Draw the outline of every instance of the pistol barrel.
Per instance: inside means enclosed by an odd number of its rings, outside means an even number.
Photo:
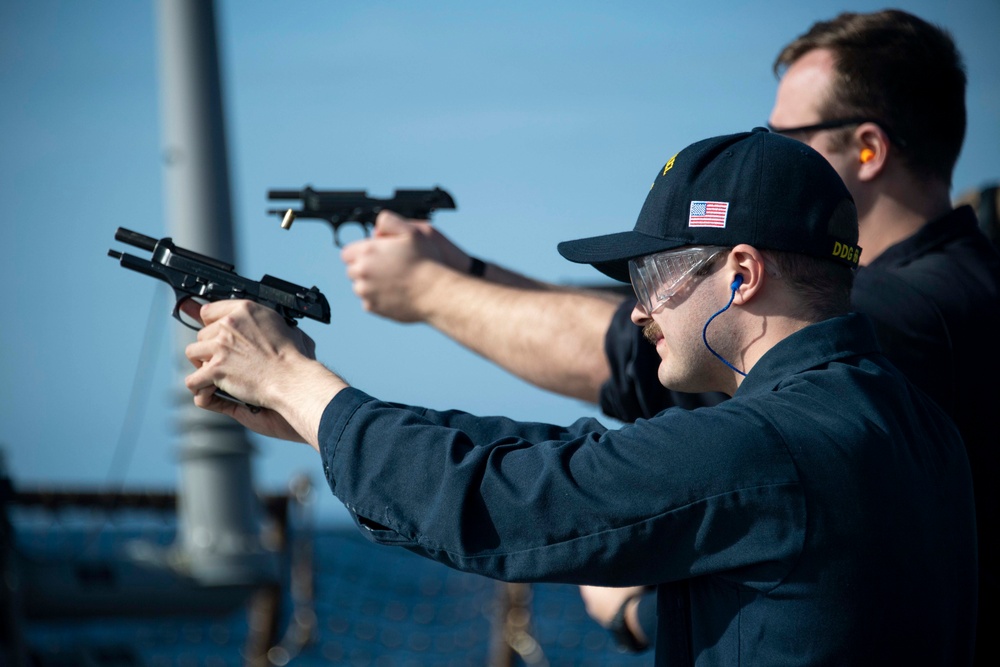
[[[268,199],[272,200],[281,199],[301,199],[307,193],[308,187],[304,190],[268,190]]]
[[[115,239],[121,242],[150,251],[154,250],[157,240],[153,238],[119,226],[115,234]]]

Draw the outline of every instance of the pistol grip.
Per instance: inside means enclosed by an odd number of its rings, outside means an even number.
[[[242,405],[249,409],[251,413],[256,414],[260,412],[261,408],[244,402],[234,397],[220,389],[216,389],[215,395],[226,400],[228,400],[237,404]]]

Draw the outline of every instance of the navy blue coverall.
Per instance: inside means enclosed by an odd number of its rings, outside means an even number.
[[[588,418],[566,427],[387,404],[354,389],[344,390],[329,403],[320,426],[320,447],[328,483],[372,540],[410,550],[462,570],[509,581],[541,581],[612,586],[656,584],[660,593],[657,664],[674,664],[678,655],[697,665],[970,664],[973,649],[977,582],[976,543],[971,479],[964,446],[951,420],[880,355],[869,320],[852,314],[811,325],[778,343],[757,362],[732,398],[716,406],[694,410],[672,409],[613,431]]]

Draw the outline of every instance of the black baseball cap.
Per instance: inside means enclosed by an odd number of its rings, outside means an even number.
[[[589,264],[618,281],[629,282],[628,260],[685,246],[734,246],[745,242],[757,248],[804,254],[856,267],[860,258],[855,202],[838,174],[822,155],[801,142],[757,127],[753,131],[700,140],[677,153],[659,170],[633,230],[559,243],[559,254],[572,262]]]

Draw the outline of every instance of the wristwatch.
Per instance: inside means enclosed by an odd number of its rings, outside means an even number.
[[[476,257],[470,257],[470,266],[468,272],[471,276],[481,277],[485,275],[486,265],[484,261]]]
[[[634,600],[638,599],[641,595],[634,595],[626,599],[621,605],[612,619],[608,628],[619,651],[625,653],[639,653],[647,647],[638,640],[629,628],[625,617],[627,606]]]

